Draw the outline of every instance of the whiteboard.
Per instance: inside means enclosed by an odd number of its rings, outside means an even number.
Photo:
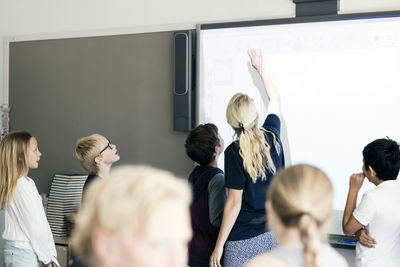
[[[287,165],[302,163],[312,164],[324,170],[331,179],[334,189],[333,209],[344,210],[348,188],[349,177],[352,173],[361,172],[363,147],[375,139],[388,136],[396,141],[400,140],[400,102],[400,16],[353,19],[268,25],[203,29],[198,30],[198,123],[216,123],[227,147],[234,139],[234,132],[226,121],[225,113],[228,102],[235,93],[244,92],[254,99],[260,113],[260,126],[266,115],[267,99],[260,79],[251,67],[247,52],[250,48],[261,48],[266,58],[266,67],[281,96],[283,118],[281,134]],[[366,190],[374,187],[366,179],[359,195],[359,199]],[[219,160],[219,166],[223,168],[223,155]]]

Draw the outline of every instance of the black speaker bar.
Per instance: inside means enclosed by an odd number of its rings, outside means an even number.
[[[186,132],[191,130],[195,121],[194,116],[194,104],[193,75],[193,68],[192,56],[193,52],[192,35],[191,31],[174,32],[174,83],[173,87],[174,109],[173,109],[174,131]]]

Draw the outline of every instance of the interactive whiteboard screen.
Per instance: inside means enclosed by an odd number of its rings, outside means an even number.
[[[282,137],[287,165],[302,163],[307,163],[320,167],[329,175],[335,190],[333,209],[343,211],[348,189],[349,177],[352,173],[361,172],[362,162],[362,150],[366,144],[378,138],[389,137],[400,142],[400,17],[396,15],[382,17],[346,18],[337,16],[338,20],[298,23],[297,19],[281,20],[274,20],[272,25],[243,26],[233,25],[201,25],[198,30],[198,123],[216,123],[227,147],[234,139],[234,132],[226,121],[226,107],[231,97],[237,92],[246,93],[253,98],[260,112],[260,126],[266,115],[266,96],[260,79],[251,66],[247,52],[250,48],[261,48],[266,57],[266,67],[281,96],[282,108]],[[365,191],[373,187],[366,179],[358,197],[360,198]],[[219,164],[220,168],[224,166],[222,155]],[[268,24],[267,20],[260,24]]]

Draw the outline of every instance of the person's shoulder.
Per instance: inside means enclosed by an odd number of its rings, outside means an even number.
[[[225,175],[224,174],[223,170],[219,169],[221,168],[215,168],[218,170],[215,170],[215,175],[211,178],[213,179],[220,180],[218,179],[223,179]]]
[[[225,151],[232,150],[238,150],[239,148],[239,142],[240,141],[236,140],[232,142],[231,142],[228,147],[226,147]]]
[[[225,150],[224,154],[225,158],[224,165],[225,163],[225,171],[227,171],[226,168],[229,165],[235,165],[239,163],[243,160],[241,156],[240,155],[239,148],[239,144],[237,144],[234,142],[232,142]]]
[[[262,254],[254,258],[245,265],[245,267],[261,267],[266,266],[283,267],[287,267],[287,266],[283,261],[278,258],[277,258],[270,254],[264,253],[266,254]]]
[[[28,182],[29,181],[26,177],[22,176],[21,177],[17,179],[17,186],[19,184],[23,184]]]
[[[24,187],[32,184],[35,185],[34,181],[30,178],[27,176],[23,176],[19,178],[18,177],[17,184],[17,188],[20,187]]]
[[[227,147],[226,148],[224,152],[225,155],[233,154],[237,154],[239,151],[239,143],[238,141],[234,141]]]
[[[227,159],[238,159],[236,158],[240,157],[239,152],[239,144],[234,142],[233,142],[225,149],[224,153],[225,159],[225,165],[226,167]]]
[[[28,194],[30,194],[29,195],[33,193],[36,187],[35,183],[32,179],[27,176],[23,176],[19,178],[18,178],[15,189],[14,190],[14,197],[24,196]]]
[[[95,180],[99,178],[99,176],[91,174],[89,175],[88,176],[83,186],[83,191],[85,191],[91,183]]]
[[[225,183],[225,176],[223,172],[222,173],[222,169],[221,172],[219,172],[212,177],[209,183],[209,185],[212,185],[210,186],[221,183]]]
[[[387,191],[395,190],[399,190],[400,188],[400,181],[396,179],[397,180],[387,180],[382,182],[377,186],[374,189],[379,192],[380,191],[384,191],[389,190]]]
[[[264,121],[263,125],[268,127],[269,126],[275,127],[280,126],[281,122],[280,117],[277,115],[273,113],[269,113],[271,114],[268,114]]]
[[[365,192],[363,196],[363,200],[365,198],[373,199],[377,201],[387,198],[390,196],[400,196],[400,185],[399,181],[395,180],[389,180],[383,182],[377,186]]]
[[[89,184],[90,183],[94,180],[98,178],[99,178],[99,176],[91,174],[89,176],[88,174],[87,180],[86,178],[85,184]]]
[[[91,180],[100,177],[98,175],[94,174],[90,174],[87,176],[87,180]]]
[[[368,190],[363,193],[362,198],[363,199],[373,199],[382,194],[381,190],[382,189],[376,186],[375,187]],[[385,191],[384,189],[383,191]]]
[[[281,121],[278,115],[274,114],[268,114],[268,115],[265,120],[262,127],[267,133],[272,134],[278,137],[280,136]]]
[[[279,121],[280,123],[280,118],[277,114],[273,113],[269,113],[266,118],[266,120],[269,120],[278,122]]]

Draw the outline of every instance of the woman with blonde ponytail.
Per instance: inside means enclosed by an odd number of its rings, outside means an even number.
[[[29,169],[37,169],[41,154],[36,138],[24,131],[19,132],[13,132],[6,135],[0,145],[0,208],[5,210],[5,228],[2,236],[5,241],[4,250],[4,261],[5,267],[39,267],[39,262],[41,262],[47,267],[56,267],[60,266],[56,258],[57,255],[53,238],[44,210],[41,197],[39,194],[34,182],[28,175]]]
[[[248,261],[258,255],[273,249],[276,245],[276,240],[272,233],[266,231],[265,193],[271,182],[273,176],[284,164],[283,152],[280,140],[280,97],[268,76],[263,66],[264,60],[261,51],[251,50],[249,54],[251,63],[262,79],[269,99],[268,115],[263,124],[263,128],[258,127],[259,114],[253,101],[249,96],[241,93],[236,94],[231,98],[226,111],[227,120],[236,133],[238,139],[230,144],[225,151],[225,185],[228,189],[228,195],[224,209],[223,218],[217,241],[209,262],[210,267],[221,266],[221,258],[224,251],[223,265],[231,267],[241,267]]]
[[[333,192],[332,186],[326,174],[319,169],[309,165],[296,165],[279,172],[274,179],[269,188],[268,193],[268,199],[266,206],[268,217],[268,226],[276,236],[280,246],[269,253],[258,256],[247,264],[246,267],[260,267],[264,266],[289,267],[347,267],[348,265],[344,258],[328,245],[324,234],[332,216],[332,212],[331,208]]]

